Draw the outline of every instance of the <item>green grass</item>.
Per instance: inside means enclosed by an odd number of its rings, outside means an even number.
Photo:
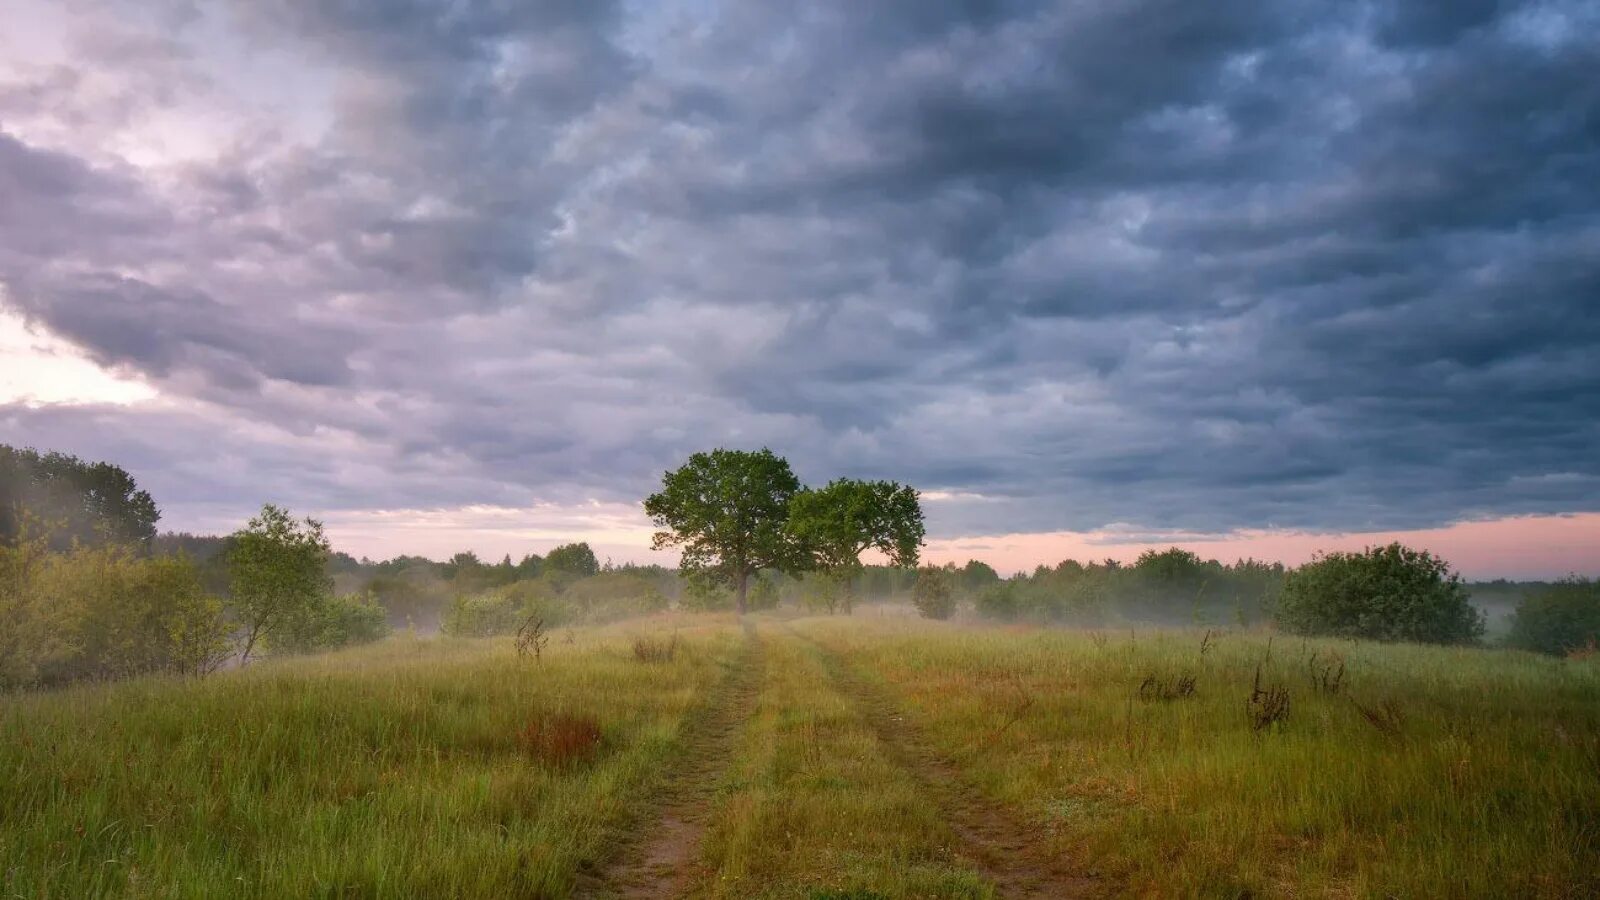
[[[1600,895],[1600,664],[1506,652],[1273,639],[1264,634],[1226,633],[1203,655],[1197,631],[1090,632],[969,626],[864,617],[759,621],[759,691],[706,800],[693,892],[708,897],[988,897],[996,893],[954,831],[928,779],[957,778],[968,804],[1026,824],[1040,847],[1069,859],[1099,894],[1140,896],[1447,897],[1569,897]],[[753,657],[732,618],[663,617],[554,637],[541,664],[515,658],[508,641],[405,638],[325,656],[269,662],[199,681],[156,678],[0,698],[0,897],[562,896],[654,822],[656,795],[683,756],[688,723],[726,699],[731,667]],[[560,714],[593,718],[605,737],[594,757],[562,766],[535,759],[519,736],[531,722]],[[919,770],[887,743],[863,707],[861,685],[893,708],[949,767]],[[1288,719],[1254,732],[1244,709],[1258,663],[1264,679],[1292,692]],[[642,663],[632,658],[632,637],[676,631],[684,642],[672,662]],[[1313,689],[1311,655],[1343,657],[1348,672],[1338,695]],[[1193,675],[1193,697],[1141,701],[1141,680]],[[1371,725],[1355,704],[1399,711],[1393,735]]]
[[[1157,896],[1562,897],[1600,894],[1600,666],[1513,652],[1274,638],[1262,681],[1288,686],[1292,706],[1288,720],[1257,734],[1245,713],[1257,665],[1268,658],[1266,634],[1227,634],[1202,656],[1200,631],[1092,633],[1033,629],[966,629],[952,625],[814,621],[801,627],[888,689],[925,733],[979,791],[1051,828],[1063,845],[1127,894]],[[1194,675],[1193,698],[1146,702],[1137,697],[1143,679]],[[1312,688],[1311,655],[1343,657],[1347,671],[1341,692],[1330,696]],[[1374,709],[1387,701],[1402,716],[1397,735],[1389,735],[1367,722],[1354,703]]]
[[[736,629],[729,623],[684,628],[685,645],[672,663],[646,665],[634,661],[627,646],[633,625],[585,635],[569,646],[558,633],[541,665],[514,657],[509,641],[391,639],[377,646],[312,658],[259,664],[201,681],[150,679],[7,699],[0,709],[0,884],[6,897],[552,896],[567,893],[580,863],[600,858],[667,762],[683,749],[675,743],[686,714],[712,690],[740,644]],[[553,768],[530,758],[517,737],[527,723],[543,714],[574,712],[599,720],[605,741],[592,762]]]
[[[756,707],[715,804],[703,855],[711,873],[699,887],[705,896],[720,898],[793,897],[877,897],[988,898],[992,894],[980,878],[951,854],[953,839],[929,798],[920,792],[910,774],[893,763],[860,712],[829,678],[813,647],[767,627],[764,675]]]

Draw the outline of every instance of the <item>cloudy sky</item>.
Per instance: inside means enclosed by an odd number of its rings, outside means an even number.
[[[904,480],[923,488],[936,554],[989,556],[1010,567],[1067,556],[1120,556],[1165,541],[1286,558],[1398,531],[1450,553],[1472,575],[1600,570],[1600,5],[1588,0],[1411,3],[899,0],[813,3],[373,0],[9,0],[0,38],[0,440],[119,461],[157,496],[168,528],[230,530],[266,499],[326,518],[339,544],[361,553],[540,550],[564,536],[588,537],[615,559],[649,557],[639,501],[667,468],[697,448],[772,446],[809,482],[842,475]]]

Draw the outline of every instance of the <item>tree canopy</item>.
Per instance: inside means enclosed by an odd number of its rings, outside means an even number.
[[[789,527],[813,567],[837,577],[846,584],[862,569],[861,554],[870,549],[882,552],[893,566],[915,568],[926,531],[916,489],[890,481],[866,481],[838,478],[822,488],[801,490],[791,501]],[[849,592],[845,592],[845,606],[849,609]]]
[[[275,629],[286,628],[320,604],[331,591],[331,582],[326,572],[331,548],[320,523],[312,519],[296,520],[284,509],[268,503],[246,526],[233,535],[227,559],[233,603],[243,631],[241,662],[247,661],[259,640]]]
[[[658,529],[653,541],[653,548],[682,547],[681,568],[683,572],[733,587],[739,612],[746,612],[749,579],[764,568],[796,573],[807,567],[807,558],[787,526],[791,500],[801,488],[787,461],[765,448],[755,451],[719,449],[693,454],[684,465],[663,475],[662,489],[645,500],[644,509]]]
[[[76,544],[127,543],[146,545],[154,538],[160,513],[149,493],[139,488],[128,471],[107,462],[88,462],[71,455],[55,452],[46,453],[0,445],[0,541],[13,542],[21,532],[23,515],[37,516],[52,549],[64,549]]]
[[[1301,634],[1446,644],[1475,642],[1484,632],[1484,618],[1471,604],[1464,585],[1445,561],[1427,552],[1394,543],[1353,553],[1331,552],[1288,574],[1278,603],[1277,620],[1289,631]]]
[[[591,547],[585,542],[578,542],[559,546],[551,550],[543,561],[543,570],[550,572],[561,572],[582,577],[595,576],[599,570],[598,560]]]

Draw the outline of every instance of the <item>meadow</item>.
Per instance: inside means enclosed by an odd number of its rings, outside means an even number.
[[[0,895],[8,897],[645,897],[944,898],[1112,896],[1185,897],[1575,897],[1600,895],[1600,662],[1494,650],[1307,640],[1255,630],[1075,630],[930,621],[867,610],[850,618],[666,613],[606,626],[556,630],[538,658],[518,654],[510,639],[422,638],[402,632],[376,644],[309,657],[267,660],[201,680],[161,676],[0,697]]]

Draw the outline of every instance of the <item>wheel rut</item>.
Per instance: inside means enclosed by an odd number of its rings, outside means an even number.
[[[994,885],[999,898],[1065,898],[1105,896],[1106,886],[1073,865],[1073,861],[1051,851],[1042,828],[1024,821],[1012,810],[983,796],[964,781],[956,767],[938,753],[899,711],[895,703],[884,689],[863,678],[838,652],[800,632],[790,632],[817,649],[828,674],[840,691],[853,701],[894,762],[907,771],[932,798],[958,841],[957,852]]]
[[[693,886],[700,871],[695,858],[713,811],[711,801],[746,721],[753,713],[764,667],[762,644],[753,624],[745,622],[745,648],[717,688],[709,706],[691,722],[684,736],[688,754],[672,772],[656,802],[654,816],[597,875],[582,877],[573,896],[593,898],[659,898],[684,896]]]

